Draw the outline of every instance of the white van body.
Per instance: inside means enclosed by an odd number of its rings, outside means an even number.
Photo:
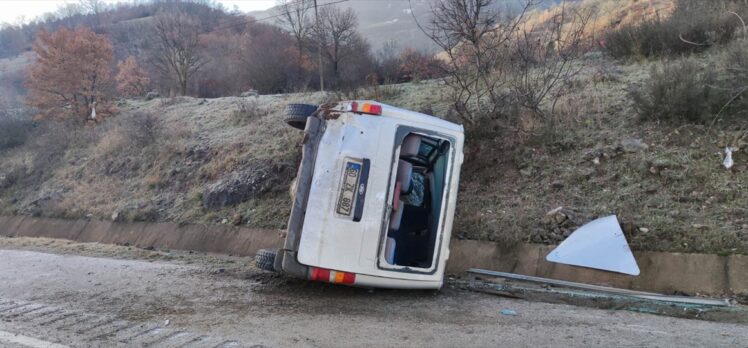
[[[276,258],[276,269],[304,278],[358,286],[396,288],[441,288],[448,254],[463,153],[464,134],[462,126],[431,116],[371,101],[349,101],[323,107],[308,119],[305,130],[303,157],[298,176],[294,206],[290,219],[285,245]]]

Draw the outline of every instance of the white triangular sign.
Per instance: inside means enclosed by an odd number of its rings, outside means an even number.
[[[547,255],[546,260],[552,262],[604,270],[632,275],[636,276],[640,274],[640,270],[630,249],[616,216],[612,215],[607,217],[600,218],[584,225],[575,231],[557,247]]]

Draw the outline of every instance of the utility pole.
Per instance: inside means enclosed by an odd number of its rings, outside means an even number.
[[[324,91],[324,76],[322,60],[322,41],[323,37],[320,26],[318,12],[317,0],[314,0],[315,16],[315,20],[317,29],[318,37],[318,63],[320,78],[320,91]]]

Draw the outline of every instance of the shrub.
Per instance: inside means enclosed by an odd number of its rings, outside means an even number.
[[[0,113],[0,151],[10,149],[24,144],[28,138],[34,124],[30,121],[11,118],[4,118]]]
[[[689,58],[680,62],[667,63],[661,67],[653,67],[649,79],[642,88],[632,91],[631,95],[636,111],[643,119],[669,121],[684,121],[696,123],[705,123],[712,119],[727,101],[725,90],[718,87],[718,79],[714,67],[710,66],[705,68]]]
[[[689,54],[704,51],[713,45],[724,44],[731,41],[736,37],[740,22],[730,11],[747,12],[738,7],[735,1],[727,0],[708,1],[688,0],[679,0],[673,13],[667,18],[663,19],[659,18],[634,25],[621,27],[604,35],[603,45],[605,50],[612,56],[616,58],[647,58],[660,56]]]
[[[90,142],[91,132],[87,129],[81,129],[78,123],[72,120],[62,121],[56,121],[44,120],[35,124],[34,130],[29,136],[23,149],[29,154],[31,160],[26,162],[27,164],[24,174],[20,181],[33,184],[39,184],[53,176],[55,172],[61,165],[65,163],[67,151],[73,147],[83,148]]]
[[[400,58],[400,80],[418,82],[422,80],[431,79],[438,77],[440,77],[444,69],[441,61],[433,55],[426,52],[416,50],[410,47],[406,47],[401,53]]]
[[[144,147],[155,143],[163,138],[164,127],[161,121],[154,114],[138,112],[126,117],[121,118],[120,124],[127,138],[131,140],[132,144],[137,146]]]
[[[662,39],[664,25],[659,21],[647,21],[634,26],[625,26],[606,34],[603,41],[603,47],[613,58],[643,58],[648,57],[655,52],[661,52],[660,48],[654,50],[654,46],[658,46]]]
[[[727,49],[721,63],[721,67],[726,73],[724,85],[726,90],[730,93],[730,99],[728,107],[721,111],[724,113],[736,115],[744,115],[748,114],[748,48],[745,41],[739,41]]]

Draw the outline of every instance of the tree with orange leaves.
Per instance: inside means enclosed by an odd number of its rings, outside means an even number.
[[[49,32],[43,29],[39,30],[33,49],[38,57],[30,68],[26,80],[26,85],[28,89],[27,104],[39,110],[38,118],[55,118],[59,119],[72,118],[82,121],[109,115],[113,110],[108,100],[112,87],[112,68],[113,52],[111,43],[104,35],[99,35],[84,27],[79,27],[72,31],[62,26],[57,32]]]
[[[148,86],[150,83],[150,79],[146,71],[141,68],[134,56],[130,56],[126,59],[118,63],[118,73],[116,77],[117,89],[123,97],[132,98],[144,95]]]

